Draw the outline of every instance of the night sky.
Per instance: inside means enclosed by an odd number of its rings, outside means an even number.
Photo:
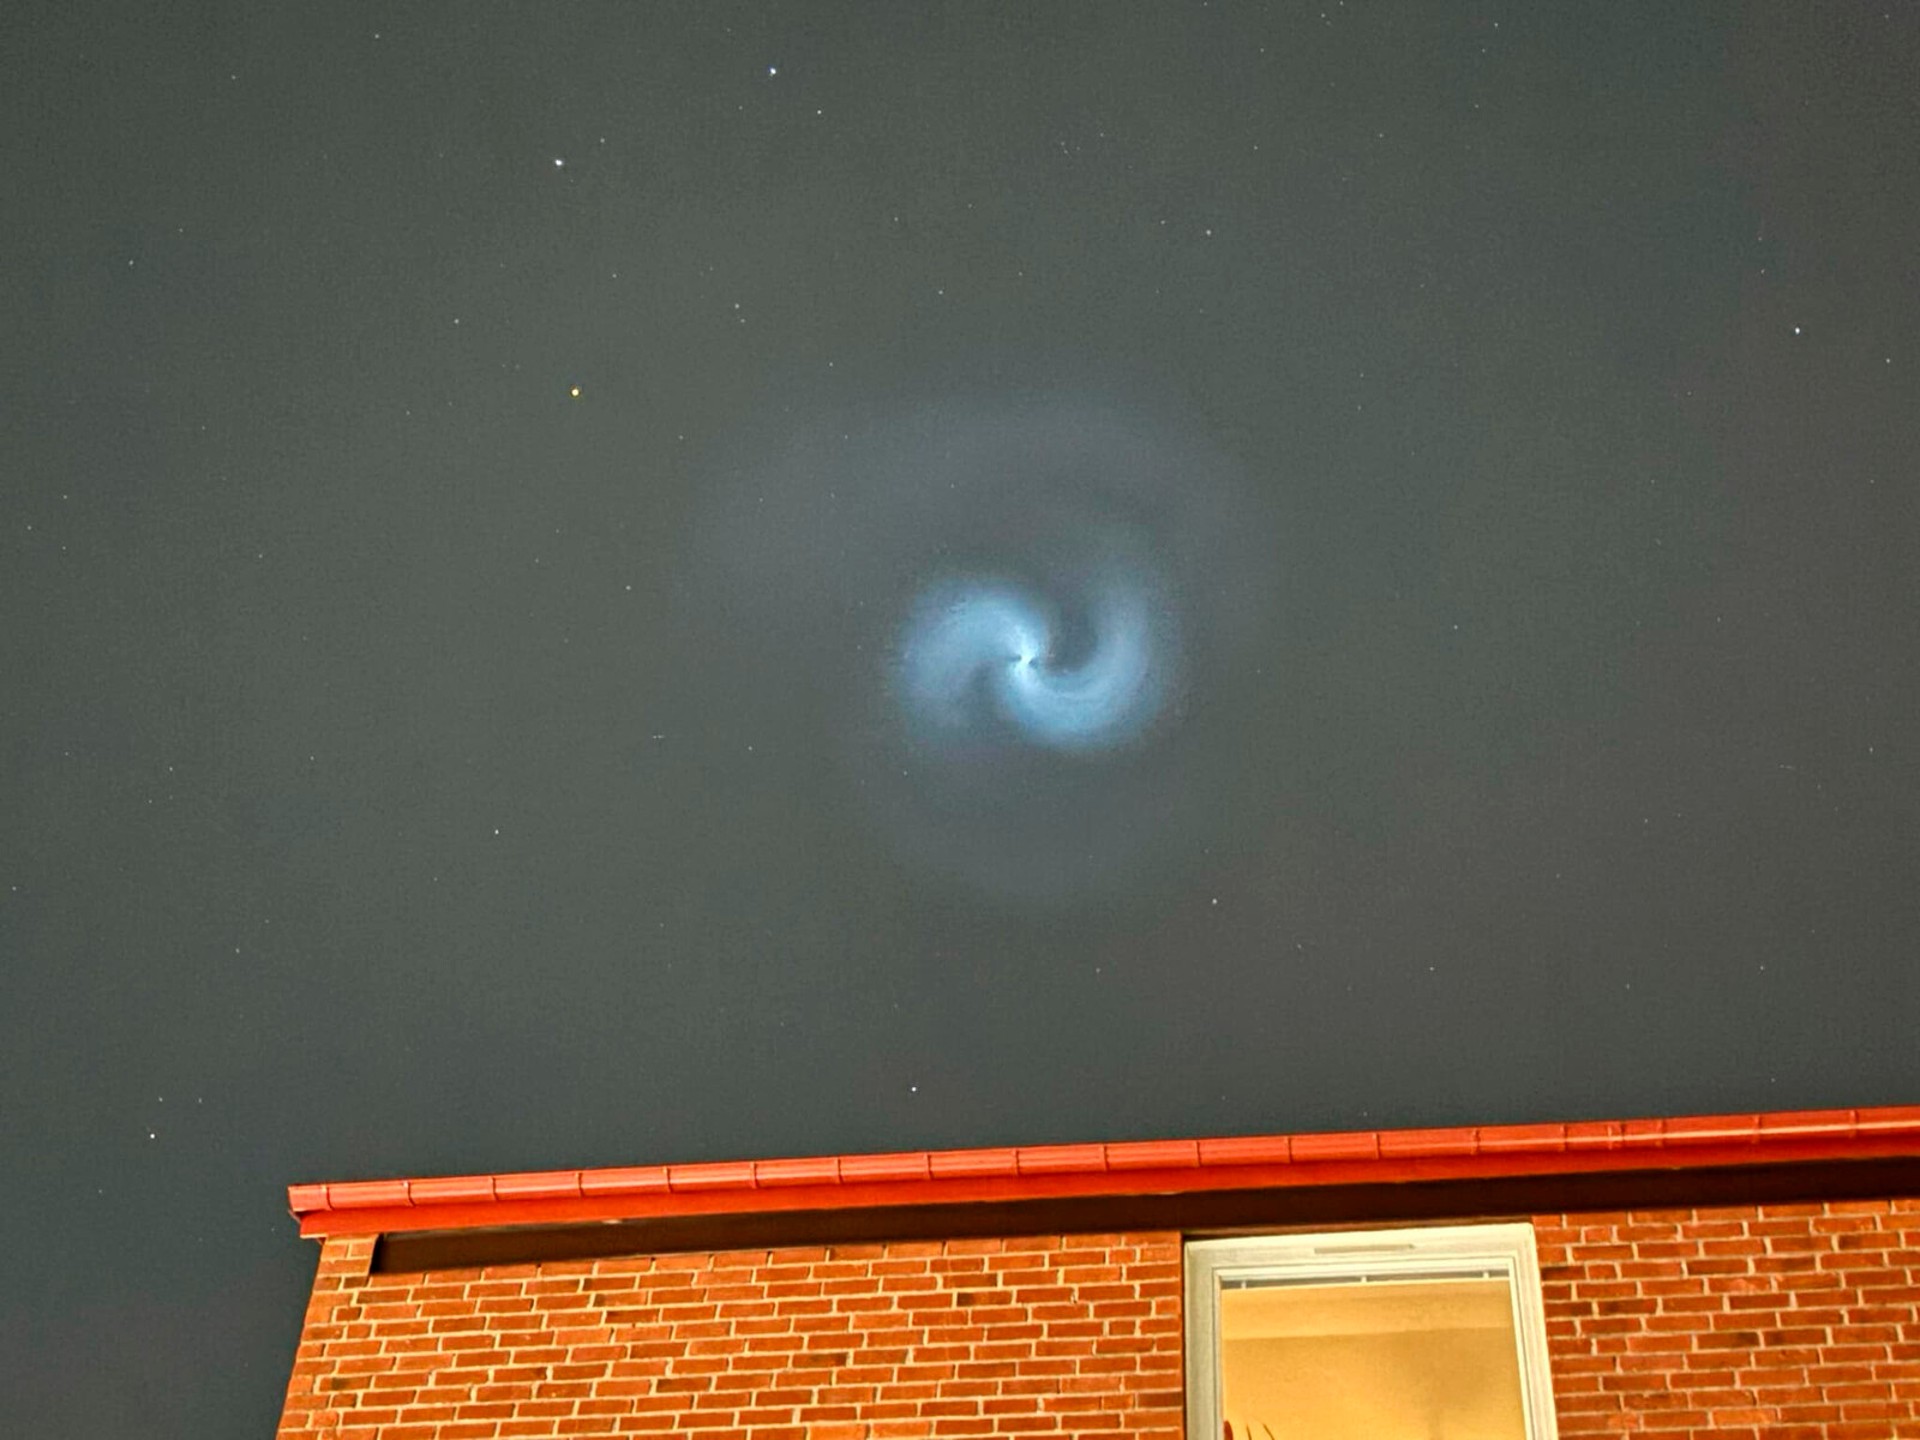
[[[53,5],[0,7],[0,1143],[0,1411],[21,1435],[261,1436],[276,1417],[315,1255],[283,1210],[291,1181],[891,1149],[1912,1102],[1920,1098],[1920,206],[1920,9],[1866,4],[642,5]]]

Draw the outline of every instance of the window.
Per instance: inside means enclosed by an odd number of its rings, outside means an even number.
[[[1288,1235],[1196,1241],[1186,1247],[1188,1436],[1236,1440],[1556,1440],[1537,1262],[1531,1225],[1522,1223]]]

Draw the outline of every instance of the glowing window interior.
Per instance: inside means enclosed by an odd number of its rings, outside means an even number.
[[[1220,1384],[1225,1434],[1243,1440],[1527,1440],[1511,1283],[1505,1274],[1455,1275],[1299,1283],[1227,1282],[1220,1294]]]
[[[1189,1239],[1186,1245],[1187,1435],[1218,1440],[1554,1440],[1556,1430],[1536,1245],[1530,1223],[1483,1223]]]

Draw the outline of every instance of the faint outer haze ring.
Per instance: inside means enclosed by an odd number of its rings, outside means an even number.
[[[1198,852],[1232,803],[1237,713],[1277,631],[1279,535],[1228,460],[1191,428],[1131,403],[1074,395],[909,403],[857,426],[832,421],[796,432],[736,467],[737,484],[710,515],[699,551],[725,583],[732,653],[759,674],[790,667],[787,682],[806,696],[841,780],[891,854],[912,870],[1019,904],[1072,902],[1135,887]]]

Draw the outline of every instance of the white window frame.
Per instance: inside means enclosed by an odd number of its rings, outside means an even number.
[[[1369,1229],[1194,1240],[1185,1245],[1187,1436],[1200,1440],[1220,1438],[1219,1298],[1224,1280],[1270,1280],[1294,1283],[1334,1283],[1347,1277],[1388,1283],[1397,1277],[1502,1274],[1510,1283],[1526,1433],[1530,1440],[1558,1440],[1534,1227],[1521,1222],[1379,1230]]]

